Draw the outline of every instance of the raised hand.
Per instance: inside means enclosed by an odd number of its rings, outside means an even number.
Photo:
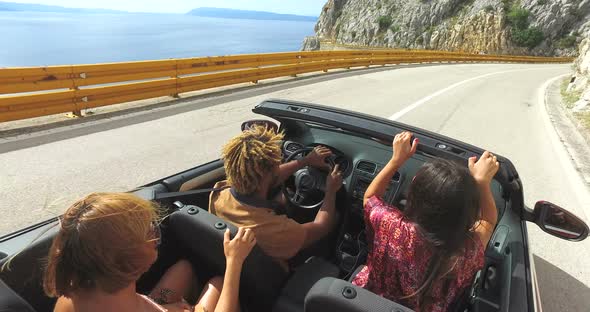
[[[336,164],[331,173],[327,176],[326,181],[326,193],[335,193],[341,188],[343,181],[342,173],[341,172],[338,164]]]
[[[316,146],[305,158],[305,164],[308,165],[319,168],[323,168],[325,169],[331,167],[325,161],[325,160],[328,156],[332,155],[332,151],[326,147],[322,146]]]
[[[468,166],[471,174],[473,176],[477,183],[484,184],[489,184],[499,169],[499,162],[497,161],[497,157],[488,151],[485,151],[477,161],[477,157],[473,157],[469,158],[468,162]]]
[[[412,134],[413,133],[407,131],[397,134],[394,138],[392,145],[393,149],[393,153],[391,161],[395,163],[398,167],[402,165],[406,161],[415,153],[419,142],[417,138],[412,141],[411,142]]]
[[[242,264],[243,262],[249,254],[256,243],[256,239],[254,234],[251,229],[239,228],[237,233],[235,237],[230,241],[230,232],[228,228],[224,234],[224,251],[226,258],[228,262],[233,262]]]

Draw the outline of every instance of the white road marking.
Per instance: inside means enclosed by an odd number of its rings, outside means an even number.
[[[567,151],[567,147],[562,142],[551,120],[546,108],[547,96],[547,91],[550,85],[557,80],[567,76],[571,76],[571,74],[563,74],[547,80],[538,90],[538,103],[542,113],[545,127],[544,127],[550,138],[550,141],[560,161],[564,173],[568,178],[571,187],[575,190],[574,194],[576,194],[578,198],[578,202],[582,204],[582,207],[562,207],[568,210],[575,209],[583,214],[582,218],[584,218],[586,222],[589,222],[588,213],[586,210],[590,208],[590,193],[585,185],[581,176],[575,168],[572,160]]]
[[[548,69],[546,68],[530,68],[526,69],[522,69],[502,71],[490,73],[485,74],[467,79],[456,83],[446,87],[421,99],[404,108],[388,118],[391,120],[397,120],[406,114],[415,109],[434,98],[453,89],[470,82],[478,79],[485,78],[490,76],[508,73],[515,72],[533,70]]]

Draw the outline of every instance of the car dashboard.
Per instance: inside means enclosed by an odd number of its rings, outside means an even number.
[[[344,187],[349,197],[353,214],[362,216],[363,207],[362,203],[364,194],[370,184],[391,158],[392,152],[391,142],[383,142],[375,139],[342,132],[337,129],[322,127],[307,126],[303,132],[300,127],[295,133],[287,132],[283,146],[283,153],[286,158],[299,149],[321,145],[328,147],[332,150],[334,163],[338,164],[343,174],[344,182]],[[388,203],[403,210],[405,206],[407,192],[412,179],[423,164],[432,156],[416,153],[396,172],[390,182],[383,200]],[[505,204],[501,196],[502,192],[500,184],[493,180],[492,189],[500,215]]]

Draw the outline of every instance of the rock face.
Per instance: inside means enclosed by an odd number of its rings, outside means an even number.
[[[582,95],[579,101],[575,105],[573,109],[575,111],[580,111],[587,110],[590,102],[590,38],[586,38],[581,42],[579,50],[579,56],[575,63],[575,81],[568,87],[572,90],[583,90]]]
[[[304,41],[302,46],[302,50],[305,51],[311,51],[320,50],[320,41],[318,37],[314,36],[309,36],[304,38]]]
[[[583,39],[580,34],[590,29],[590,0],[517,0],[328,0],[323,9],[315,28],[317,38],[339,44],[352,44],[377,47],[427,49],[504,54],[559,55],[576,55],[576,45]],[[528,11],[529,17],[525,19],[530,26],[542,32],[542,38],[531,48],[515,43],[513,36],[513,30],[516,26],[510,23],[507,15],[513,6],[519,6]]]

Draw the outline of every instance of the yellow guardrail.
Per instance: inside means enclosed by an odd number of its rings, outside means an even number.
[[[73,112],[78,115],[84,109],[164,96],[177,96],[181,93],[266,79],[341,68],[408,63],[459,62],[570,63],[574,58],[563,58],[493,55],[484,55],[452,52],[421,50],[391,50],[380,50],[313,51],[223,56],[102,64],[15,68],[0,68],[0,122],[11,121],[68,112]]]

